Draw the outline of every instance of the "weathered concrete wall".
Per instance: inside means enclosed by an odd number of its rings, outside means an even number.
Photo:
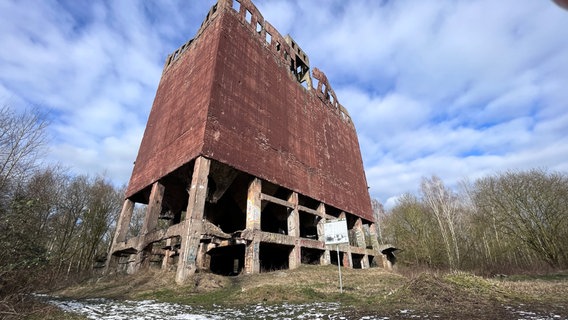
[[[220,32],[207,32],[202,34],[191,43],[191,47],[186,54],[179,54],[179,58],[169,63],[169,68],[163,73],[149,117],[126,194],[129,197],[198,156],[202,149],[208,109],[210,103],[211,91],[214,75],[215,53],[219,40]],[[211,31],[219,28],[213,25]]]
[[[221,16],[222,34],[217,53],[217,59],[211,105],[205,136],[204,155],[229,164],[241,170],[363,217],[372,221],[370,204],[357,137],[353,126],[317,97],[314,90],[309,91],[300,85],[282,62],[272,57],[274,52],[267,42],[263,46],[259,35],[233,13]]]
[[[200,155],[217,160],[240,170],[372,221],[372,212],[356,132],[349,118],[338,108],[337,99],[327,84],[325,93],[317,94],[317,89],[300,85],[295,74],[290,71],[290,63],[298,53],[304,61],[308,60],[296,45],[292,46],[263,18],[250,1],[241,1],[242,7],[239,14],[230,7],[231,1],[222,0],[214,15],[210,13],[198,36],[174,62],[168,62],[159,87],[126,196],[132,196],[158,179]],[[331,92],[334,103],[322,98]],[[245,18],[247,10],[251,15],[250,21]],[[271,36],[270,43],[266,35],[267,30]]]

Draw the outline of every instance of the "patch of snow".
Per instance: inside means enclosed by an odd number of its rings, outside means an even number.
[[[223,307],[214,304],[212,308],[204,308],[171,303],[164,303],[151,300],[135,301],[119,301],[108,299],[93,299],[75,300],[43,295],[36,296],[68,312],[80,313],[90,319],[111,320],[121,320],[132,319],[139,320],[162,319],[195,320],[263,319],[304,320],[340,320],[349,319],[343,314],[339,303],[282,304],[272,305],[259,303],[254,305],[239,308]],[[388,317],[363,316],[360,320],[388,320]]]

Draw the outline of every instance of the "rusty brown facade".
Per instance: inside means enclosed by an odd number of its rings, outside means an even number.
[[[384,263],[377,240],[375,226],[355,128],[347,111],[339,102],[325,75],[316,68],[311,71],[308,57],[290,36],[284,37],[265,20],[250,0],[220,0],[211,9],[196,36],[170,55],[167,59],[132,174],[107,263],[107,271],[122,270],[132,273],[142,268],[155,267],[176,271],[179,283],[198,269],[226,275],[296,267],[303,263],[314,264],[339,264],[362,269]],[[323,243],[323,223],[336,218],[346,218],[351,242],[339,247],[340,259]],[[136,205],[146,206],[144,220],[138,236],[127,238],[131,218]]]

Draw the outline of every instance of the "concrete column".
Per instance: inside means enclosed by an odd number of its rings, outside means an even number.
[[[249,185],[247,196],[246,229],[251,230],[253,235],[253,240],[248,243],[245,250],[244,270],[246,274],[260,273],[260,267],[259,252],[260,242],[261,216],[261,202],[260,198],[262,187],[261,179],[255,178]]]
[[[126,199],[123,204],[123,205],[117,224],[114,237],[111,246],[110,250],[107,257],[105,268],[105,273],[109,273],[111,269],[115,270],[117,267],[119,257],[113,255],[117,243],[126,241],[126,236],[128,232],[130,223],[134,208],[134,202],[128,199]]]
[[[158,217],[162,209],[162,201],[165,189],[163,185],[159,182],[155,182],[152,186],[148,205],[147,206],[142,228],[141,227],[140,235],[145,235],[150,232],[154,231],[157,225]]]
[[[173,239],[170,238],[166,239],[166,245],[167,249],[164,250],[165,252],[162,262],[162,270],[163,270],[167,271],[170,264],[170,257],[173,251],[171,250],[170,250],[172,246],[172,240]]]
[[[361,265],[362,269],[366,269],[370,268],[370,264],[369,259],[367,254],[365,254],[361,262]]]
[[[373,250],[380,254],[380,245],[379,245],[377,232],[376,225],[377,224],[373,223],[369,226],[369,229],[371,237],[371,241]]]
[[[288,232],[288,236],[295,237],[295,244],[290,253],[289,258],[289,269],[295,269],[301,265],[301,257],[300,234],[300,223],[298,207],[298,194],[294,191],[287,200],[295,205],[293,209],[288,208],[289,212],[287,219]]]
[[[176,279],[176,283],[182,283],[191,275],[196,271],[196,260],[199,247],[202,229],[204,212],[208,186],[208,178],[211,160],[200,156],[195,161],[191,184],[189,191],[189,198],[185,217],[187,229],[182,231],[181,239],[180,255],[177,268]]]
[[[317,226],[318,240],[325,243],[324,225],[327,219],[323,218],[321,218],[318,223]],[[331,264],[330,250],[326,247],[326,248],[323,254],[320,259],[320,264],[323,265],[327,265]],[[318,212],[324,217],[326,212],[324,203],[320,203],[317,209]]]
[[[344,247],[346,248],[343,255],[343,264],[346,268],[347,267],[353,268],[353,265],[351,253],[351,248],[350,243],[346,243]],[[339,214],[339,219],[345,219],[347,220],[346,214],[345,212],[341,212],[340,216]]]
[[[197,268],[203,270],[210,270],[211,258],[207,253],[211,249],[215,248],[215,245],[211,243],[207,244],[208,243],[200,243],[199,245],[199,249],[198,254],[196,260]]]
[[[260,197],[262,184],[260,179],[254,178],[252,182],[249,184],[247,196],[246,229],[253,230],[261,230],[261,202]]]
[[[355,242],[357,246],[358,247],[362,248],[366,248],[366,245],[364,232],[363,228],[362,219],[358,218],[354,226]]]
[[[165,188],[161,183],[155,182],[152,187],[143,223],[136,248],[138,252],[136,255],[135,262],[130,271],[134,273],[143,266],[148,266],[149,264],[146,258],[149,258],[152,250],[152,245],[147,243],[146,238],[146,234],[153,231],[156,227],[159,214],[162,209],[162,202]]]

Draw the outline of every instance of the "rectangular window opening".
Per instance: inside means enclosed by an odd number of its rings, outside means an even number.
[[[266,32],[266,42],[269,44],[271,44],[272,38],[273,37],[269,34],[271,33]]]
[[[280,52],[281,48],[281,45],[278,41],[276,44],[276,48],[277,52]]]
[[[262,25],[258,22],[256,24],[256,32],[261,33],[262,29]]]
[[[241,11],[240,10],[240,7],[241,5],[239,1],[235,0],[233,0],[233,4],[232,8],[237,12]]]
[[[252,20],[252,13],[247,9],[245,13],[245,20],[250,24]]]

